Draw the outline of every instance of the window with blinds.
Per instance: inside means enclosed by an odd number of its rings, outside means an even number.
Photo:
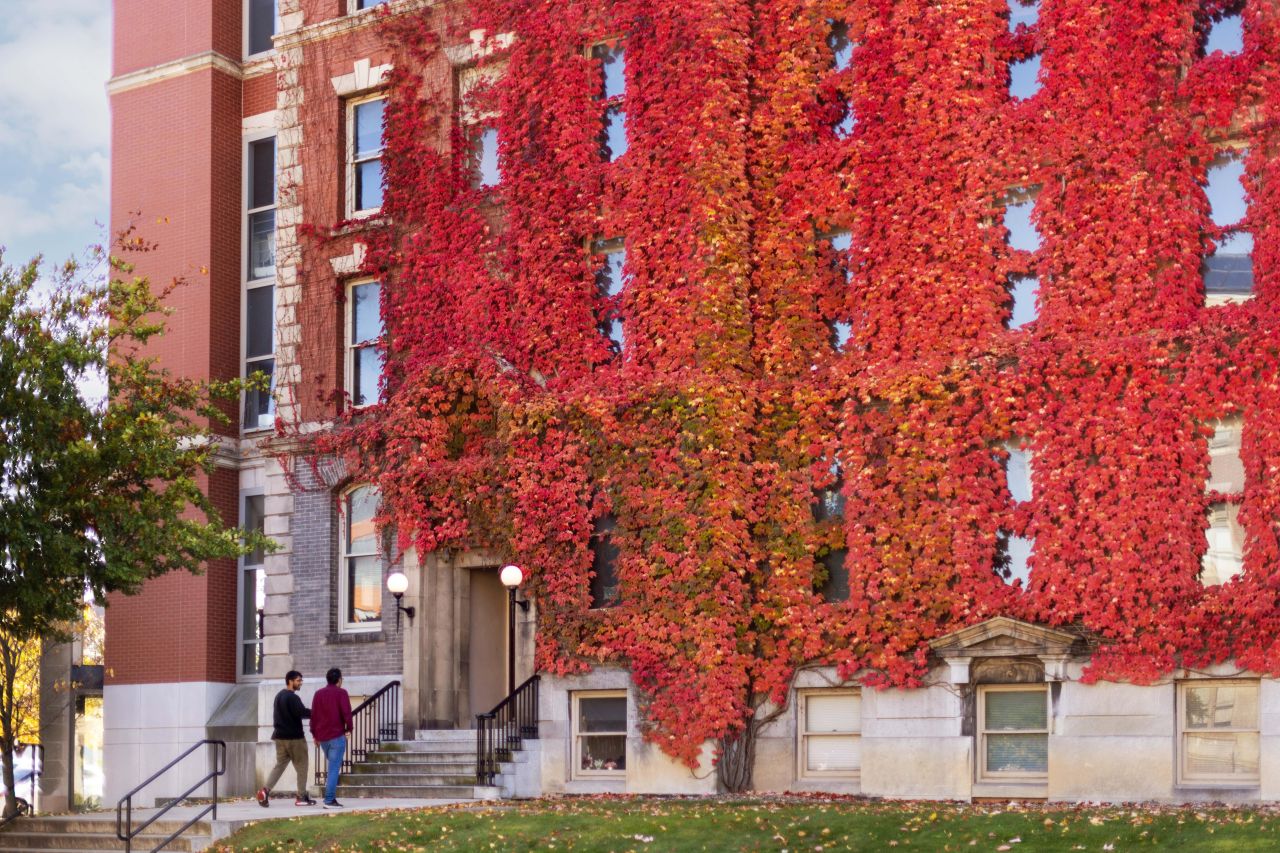
[[[1228,681],[1200,681],[1179,683],[1178,700],[1180,782],[1198,784],[1247,784],[1260,780],[1259,681],[1237,679]]]
[[[860,772],[861,758],[860,732],[861,728],[861,707],[860,692],[856,690],[823,689],[801,692],[798,697],[799,773],[800,778],[857,778]]]
[[[979,688],[979,703],[981,776],[985,779],[1015,779],[1032,781],[1047,779],[1047,763],[1049,720],[1048,690],[1045,686],[1021,685],[987,685]]]

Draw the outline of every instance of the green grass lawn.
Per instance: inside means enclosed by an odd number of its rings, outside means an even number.
[[[575,798],[421,810],[334,814],[258,822],[212,848],[216,851],[413,851],[417,850],[502,851],[555,850],[593,851],[810,851],[910,849],[926,851],[1122,851],[1154,848],[1183,851],[1280,851],[1280,812],[1270,808],[1204,809],[1150,806],[1090,808],[868,802],[849,799],[786,798],[768,799]]]

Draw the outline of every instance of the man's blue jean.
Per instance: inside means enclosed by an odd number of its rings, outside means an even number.
[[[336,738],[321,742],[320,745],[327,759],[327,777],[324,798],[324,802],[333,802],[336,798],[336,791],[347,744],[346,736],[342,735]]]

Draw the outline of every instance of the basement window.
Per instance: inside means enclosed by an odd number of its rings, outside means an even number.
[[[617,691],[582,691],[573,693],[573,774],[574,778],[597,779],[625,779],[627,743],[627,695],[625,690]]]
[[[861,763],[861,706],[860,691],[843,689],[800,690],[798,697],[799,778],[835,778],[858,779]]]
[[[1259,681],[1234,679],[1218,681],[1189,681],[1178,684],[1179,782],[1192,785],[1257,785],[1260,774]]]
[[[978,695],[980,778],[984,781],[1047,781],[1048,770],[1049,696],[1045,685],[980,685]]]

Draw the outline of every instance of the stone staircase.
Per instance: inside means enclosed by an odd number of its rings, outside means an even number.
[[[19,818],[0,831],[0,853],[16,853],[20,851],[42,851],[46,853],[101,853],[125,850],[125,844],[116,837],[116,821],[114,812],[77,815]],[[182,835],[164,847],[164,851],[201,851],[211,843],[211,824],[200,820]],[[158,843],[181,827],[186,822],[161,819],[133,840],[133,851],[152,851]]]
[[[419,731],[414,740],[385,742],[356,765],[353,771],[342,776],[338,789],[338,799],[367,797],[400,798],[498,799],[502,792],[500,787],[476,785],[476,730]]]

